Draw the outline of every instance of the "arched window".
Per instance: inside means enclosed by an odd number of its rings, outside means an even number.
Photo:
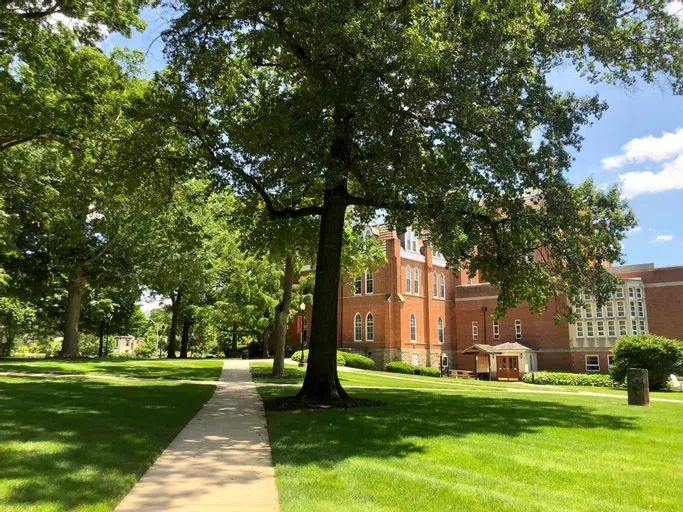
[[[445,277],[444,273],[441,273],[440,276],[440,294],[441,298],[445,298]]]
[[[411,270],[410,266],[406,266],[406,293],[411,293]]]
[[[365,293],[368,294],[373,294],[374,292],[374,274],[371,270],[367,269],[365,273]]]
[[[436,298],[438,297],[438,282],[437,275],[436,271],[433,271],[433,297]]]
[[[354,284],[354,295],[360,295],[362,292],[362,288],[361,290],[362,284],[362,279],[361,275],[359,275],[355,277]]]
[[[354,342],[358,342],[362,341],[362,322],[361,315],[357,312],[354,318]]]
[[[416,318],[414,314],[411,314],[410,321],[410,340],[414,342],[417,340]]]
[[[416,267],[414,270],[414,283],[413,290],[415,294],[419,294],[419,271]]]
[[[438,320],[438,339],[439,343],[444,343],[444,323],[443,318],[439,317]]]
[[[374,341],[374,318],[372,314],[373,313],[368,313],[366,317],[366,341]]]

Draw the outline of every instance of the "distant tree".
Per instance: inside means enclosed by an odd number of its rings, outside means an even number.
[[[24,334],[29,332],[35,320],[36,310],[30,303],[26,303],[12,297],[4,297],[0,296],[0,335],[0,355],[10,356],[13,349],[15,338],[20,334]]]
[[[683,341],[669,339],[664,337],[649,334],[641,335],[625,336],[619,339],[612,350],[615,359],[611,372],[613,380],[620,382],[625,382],[628,368],[640,368],[648,370],[649,384],[651,390],[658,390],[666,388],[670,375],[683,373]]]

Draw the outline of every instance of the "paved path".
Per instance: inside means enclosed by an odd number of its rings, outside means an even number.
[[[263,406],[249,372],[248,361],[226,360],[219,380],[224,384],[218,386],[214,395],[162,454],[116,509],[117,512],[143,511],[172,511],[182,512],[219,510],[224,511],[278,511],[279,507]]]

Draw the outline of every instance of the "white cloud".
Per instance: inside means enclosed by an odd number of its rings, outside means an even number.
[[[650,161],[660,162],[683,153],[683,128],[679,128],[674,133],[664,132],[661,137],[650,136],[633,139],[621,147],[623,154],[605,158],[601,160],[603,168],[607,170],[620,168],[628,163]]]
[[[659,235],[651,242],[655,243],[659,243],[672,241],[675,237],[672,235]]]
[[[655,193],[673,190],[683,189],[683,153],[673,161],[665,164],[660,172],[644,171],[634,171],[619,175],[619,181],[621,182],[623,198],[631,199],[639,195],[650,193]]]
[[[633,228],[628,230],[627,233],[628,234],[636,233],[640,233],[642,230],[643,229],[639,226]]]
[[[673,1],[669,1],[667,5],[667,7],[669,14],[679,16],[677,17],[682,17],[683,15],[683,2],[679,0],[675,0]]]

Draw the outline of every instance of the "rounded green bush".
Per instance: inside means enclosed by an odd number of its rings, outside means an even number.
[[[625,382],[627,369],[632,368],[642,368],[648,370],[649,386],[651,390],[666,389],[670,375],[683,371],[683,342],[654,335],[634,335],[621,337],[615,345],[612,352],[615,358],[611,373],[613,380],[620,382]]]
[[[345,364],[343,365],[345,366],[362,369],[370,370],[374,369],[375,364],[372,359],[361,355],[347,352],[337,352],[338,359],[340,355],[344,360]]]
[[[607,387],[619,387],[619,383],[615,382],[609,375],[603,374],[587,374],[563,372],[541,371],[539,372],[527,373],[523,375],[522,381],[526,383],[532,383],[542,385],[561,385],[584,386]]]
[[[336,356],[337,362],[337,366],[345,366],[346,361],[339,351]],[[300,350],[293,353],[291,359],[296,362],[301,362],[301,352]],[[309,351],[307,348],[304,352],[304,361],[307,362],[309,357]]]
[[[386,371],[390,372],[425,376],[434,377],[440,377],[441,373],[439,369],[435,368],[416,366],[402,362],[391,362],[386,365]]]

